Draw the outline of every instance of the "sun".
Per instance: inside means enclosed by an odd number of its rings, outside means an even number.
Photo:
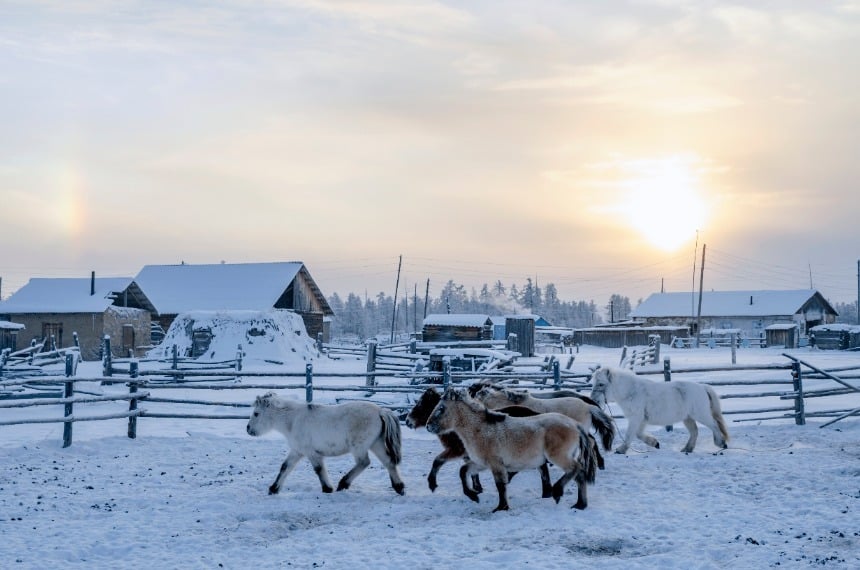
[[[702,227],[706,217],[706,206],[701,194],[700,182],[691,159],[684,157],[671,157],[663,159],[631,161],[626,164],[627,177],[622,183],[624,191],[622,211],[630,224],[640,235],[654,246],[665,251],[675,251],[695,236],[696,230]]]

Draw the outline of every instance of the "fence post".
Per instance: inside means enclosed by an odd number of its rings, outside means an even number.
[[[311,403],[313,399],[313,366],[311,363],[307,363],[305,372],[306,372],[305,382],[306,400],[307,403]]]
[[[318,332],[316,336],[316,346],[317,350],[319,353],[323,353],[323,334],[322,332]]]
[[[628,347],[626,345],[622,347],[622,351],[621,356],[619,362],[619,366],[622,366],[626,357],[627,357],[627,349]]]
[[[413,339],[410,340],[409,347],[409,353],[412,354],[416,354],[417,352],[417,340],[413,338]]]
[[[664,381],[669,382],[671,381],[671,373],[670,358],[666,357],[663,362],[663,367]],[[666,431],[673,431],[673,427],[674,426],[670,425],[665,426]]]
[[[444,356],[442,361],[443,367],[443,388],[446,389],[448,388],[451,382],[451,361],[450,356]]]
[[[137,378],[139,377],[139,364],[137,360],[134,360],[129,363],[129,370],[131,381],[129,384],[129,394],[136,394],[138,390]],[[127,432],[128,438],[134,439],[136,438],[137,416],[130,416],[128,419],[128,428]],[[129,400],[129,412],[133,412],[137,410],[138,405],[138,401],[135,397]]]
[[[175,343],[172,346],[172,362],[171,369],[176,370],[178,369],[178,347]]]
[[[243,351],[241,343],[237,345],[237,352],[236,363],[235,367],[237,372],[242,371],[243,361]]]
[[[731,333],[731,354],[732,364],[735,365],[736,363],[736,357],[738,341],[738,333]]]
[[[649,338],[649,344],[654,347],[654,349],[651,361],[652,364],[656,364],[660,361],[661,339],[660,335],[651,335]]]
[[[552,370],[554,386],[554,390],[560,390],[561,387],[560,363],[557,359],[552,362]]]
[[[801,364],[796,361],[792,361],[792,376],[793,386],[795,393],[795,399],[794,403],[795,411],[795,421],[796,425],[805,425],[805,412],[803,386],[802,381]]]
[[[366,379],[366,386],[374,386],[376,382],[375,374],[376,364],[377,344],[375,340],[368,341],[367,354],[367,365],[366,370],[367,374]]]
[[[64,422],[63,437],[63,448],[71,446],[72,442],[72,426],[73,404],[71,401],[67,401],[64,406],[64,416],[68,420]],[[69,400],[73,399],[74,389],[74,382],[68,379],[64,384],[64,391],[63,395],[64,399]],[[66,377],[70,379],[74,371],[74,357],[71,353],[66,356]]]
[[[78,348],[80,348],[80,346],[78,334],[77,332],[73,332],[73,345]]]
[[[104,335],[103,342],[103,356],[102,360],[103,364],[103,376],[108,377],[112,376],[112,362],[111,343],[109,335]]]

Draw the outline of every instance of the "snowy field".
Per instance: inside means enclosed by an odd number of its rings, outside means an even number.
[[[860,422],[854,418],[820,429],[821,418],[801,427],[789,421],[735,423],[729,415],[730,449],[717,451],[704,427],[694,454],[679,453],[687,437],[682,425],[667,433],[661,426],[649,429],[663,444],[657,451],[637,441],[626,456],[607,454],[606,470],[599,472],[586,511],[574,511],[575,484],[559,504],[541,498],[537,472],[518,474],[509,487],[510,511],[492,514],[497,496],[489,472],[483,475],[486,491],[477,505],[462,495],[454,463],[441,468],[437,492],[430,493],[425,478],[440,445],[434,435],[404,428],[403,473],[407,495],[395,495],[378,460],[347,491],[324,495],[308,462],[302,462],[288,478],[280,495],[266,494],[286,451],[286,442],[275,434],[255,439],[244,434],[245,421],[139,419],[138,439],[125,438],[125,421],[76,423],[74,445],[62,449],[62,424],[0,427],[0,567],[5,568],[355,568],[524,567],[677,568],[860,567]],[[673,366],[731,363],[728,349],[668,350]],[[819,366],[834,367],[856,362],[860,355],[800,349],[794,354]],[[619,352],[584,348],[575,361],[576,372],[596,363],[616,364]],[[778,349],[739,349],[738,364],[785,361]],[[330,361],[324,358],[314,363],[316,371],[363,371],[363,361]],[[353,463],[344,456],[327,461],[335,482]],[[226,400],[253,400],[254,391],[219,396]],[[724,399],[724,409],[751,404]],[[846,406],[860,406],[856,398],[846,400]]]

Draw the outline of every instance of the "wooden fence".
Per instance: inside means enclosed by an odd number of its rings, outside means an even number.
[[[63,422],[63,446],[72,444],[72,427],[75,422],[128,419],[127,437],[136,438],[138,418],[213,419],[247,419],[250,401],[231,402],[164,396],[172,390],[208,391],[237,390],[300,390],[310,403],[316,391],[328,391],[359,394],[361,399],[384,393],[399,395],[400,402],[379,402],[387,407],[403,411],[411,406],[407,394],[416,395],[430,386],[443,386],[481,379],[490,379],[528,390],[565,389],[581,390],[588,387],[588,374],[576,374],[562,369],[559,360],[552,361],[548,370],[479,373],[453,371],[448,362],[437,382],[438,373],[427,372],[406,374],[393,371],[382,371],[315,374],[311,363],[301,372],[281,370],[254,371],[175,368],[141,370],[137,361],[130,361],[128,370],[120,373],[112,367],[109,374],[97,377],[79,377],[75,375],[76,357],[70,353],[66,358],[65,377],[42,376],[0,380],[0,391],[23,385],[62,388],[62,395],[57,397],[0,399],[0,409],[63,406],[63,417],[34,417],[0,421],[0,426]],[[643,375],[662,375],[665,381],[692,376],[713,376],[717,373],[753,373],[782,372],[784,376],[767,378],[708,380],[701,382],[714,386],[734,386],[742,390],[720,394],[721,399],[775,399],[786,404],[723,412],[749,416],[734,421],[793,419],[797,425],[803,425],[808,417],[834,417],[823,426],[860,413],[860,409],[838,409],[807,411],[805,403],[812,398],[833,398],[860,391],[850,380],[860,378],[860,374],[844,374],[860,371],[860,365],[827,371],[785,354],[791,362],[766,366],[705,367],[672,369],[669,359],[664,359],[662,369],[642,371]],[[109,414],[79,415],[75,410],[88,405],[112,401],[127,402],[127,409]],[[241,409],[244,413],[182,413],[160,409],[161,405],[184,405]],[[86,382],[98,382],[104,385],[126,385],[127,391],[96,395],[76,389],[76,385]],[[315,381],[322,379],[354,379],[363,377],[364,384],[328,385]],[[750,391],[751,387],[763,387],[765,391]],[[280,380],[276,382],[258,382],[259,379]]]

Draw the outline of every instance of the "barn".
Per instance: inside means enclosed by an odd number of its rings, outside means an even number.
[[[18,349],[33,342],[54,341],[57,347],[64,347],[73,345],[73,333],[77,333],[82,358],[86,360],[99,359],[103,337],[108,334],[113,339],[112,352],[115,356],[127,356],[150,344],[150,315],[148,311],[123,306],[126,299],[124,292],[131,282],[131,278],[96,278],[94,274],[89,278],[33,278],[7,300],[0,303],[0,318],[25,326],[24,330],[18,332]]]
[[[767,327],[780,324],[795,324],[802,335],[806,335],[811,327],[834,322],[838,314],[819,291],[813,289],[793,290],[706,291],[702,293],[701,306],[701,320],[697,318],[699,297],[697,293],[679,292],[652,294],[629,314],[634,323],[647,326],[689,326],[691,335],[696,335],[698,325],[703,330],[738,329],[744,338],[764,338]]]
[[[267,263],[148,265],[143,268],[128,287],[127,296],[130,306],[148,310],[165,331],[179,314],[194,311],[214,311],[231,310],[264,311],[272,309],[285,309],[294,311],[302,317],[308,335],[313,338],[324,331],[324,317],[334,315],[327,300],[302,262],[271,262]]]

